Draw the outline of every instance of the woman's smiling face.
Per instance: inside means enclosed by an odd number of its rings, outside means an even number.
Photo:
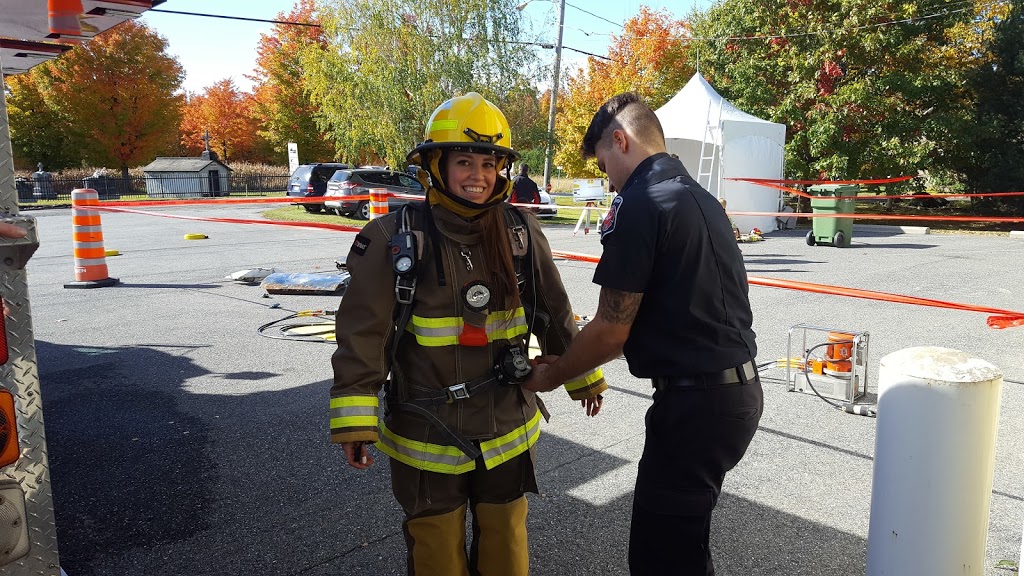
[[[497,175],[497,160],[493,155],[458,151],[448,152],[446,165],[447,177],[447,184],[450,192],[460,198],[476,204],[484,204],[490,197],[494,189]]]

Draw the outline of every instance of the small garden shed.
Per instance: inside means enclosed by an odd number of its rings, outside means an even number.
[[[208,158],[172,157],[159,157],[142,169],[146,180],[147,195],[152,198],[221,196],[229,194],[228,176],[231,169],[217,160]]]

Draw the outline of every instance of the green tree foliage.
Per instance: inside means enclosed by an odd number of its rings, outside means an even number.
[[[968,153],[963,156],[962,169],[975,191],[986,192],[1024,191],[1024,98],[1024,6],[1016,2],[1008,15],[996,24],[987,50],[992,60],[976,70],[970,77],[970,87],[976,96],[975,107],[971,116],[971,130],[962,134],[969,143]],[[1024,200],[1015,197],[1001,200],[995,203],[1020,213],[1024,210]]]
[[[184,72],[177,60],[166,52],[167,42],[142,23],[127,21],[81,45],[54,61],[43,65],[48,68],[38,78],[45,103],[67,127],[72,141],[79,145],[83,160],[93,165],[119,167],[126,178],[129,167],[147,163],[157,155],[177,149],[181,99],[176,93],[180,88]]]
[[[963,87],[964,75],[977,64],[981,54],[969,48],[984,29],[977,17],[984,3],[947,5],[915,0],[901,2],[861,0],[725,0],[694,20],[694,31],[701,72],[718,91],[746,111],[787,125],[787,175],[801,177],[851,178],[909,174],[941,165],[963,117],[963,108],[970,95]]]
[[[333,142],[318,127],[315,120],[317,108],[310,100],[307,87],[307,75],[301,61],[303,50],[310,50],[309,57],[321,58],[326,45],[325,35],[319,27],[276,24],[270,33],[261,35],[257,50],[258,54],[255,73],[249,78],[255,81],[253,114],[261,121],[260,134],[269,145],[274,159],[283,163],[287,158],[287,142],[297,143],[301,162],[327,161],[335,157]],[[317,24],[319,20],[314,0],[298,0],[290,13],[277,15],[279,20]]]
[[[318,121],[334,141],[340,159],[352,162],[382,161],[393,166],[404,166],[406,153],[423,139],[424,127],[432,111],[444,100],[474,90],[510,112],[514,147],[520,147],[515,116],[523,87],[531,85],[530,67],[534,57],[528,47],[514,42],[520,40],[519,15],[512,0],[419,0],[324,0],[318,7],[329,46],[327,51],[307,49],[302,59],[312,103],[320,109]]]
[[[69,128],[56,111],[47,105],[40,90],[41,78],[49,72],[46,66],[37,66],[28,72],[5,79],[9,94],[7,102],[15,165],[22,169],[36,169],[36,165],[41,162],[47,170],[58,170],[80,164],[82,158],[78,147],[72,138]]]

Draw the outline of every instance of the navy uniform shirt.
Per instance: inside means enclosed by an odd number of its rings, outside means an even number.
[[[697,184],[679,161],[661,152],[646,159],[635,169],[611,205],[600,233],[604,251],[595,273],[594,282],[606,288],[644,294],[624,349],[630,372],[636,377],[688,376],[725,370],[755,358],[756,352],[746,270],[728,218],[719,201]]]

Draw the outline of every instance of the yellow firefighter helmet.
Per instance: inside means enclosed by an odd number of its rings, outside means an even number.
[[[427,124],[424,137],[425,141],[410,152],[407,157],[408,162],[426,167],[431,165],[424,153],[430,150],[456,149],[504,157],[507,163],[515,162],[520,156],[511,147],[511,133],[509,125],[504,115],[499,108],[474,91],[467,94],[450,99],[436,108]]]

